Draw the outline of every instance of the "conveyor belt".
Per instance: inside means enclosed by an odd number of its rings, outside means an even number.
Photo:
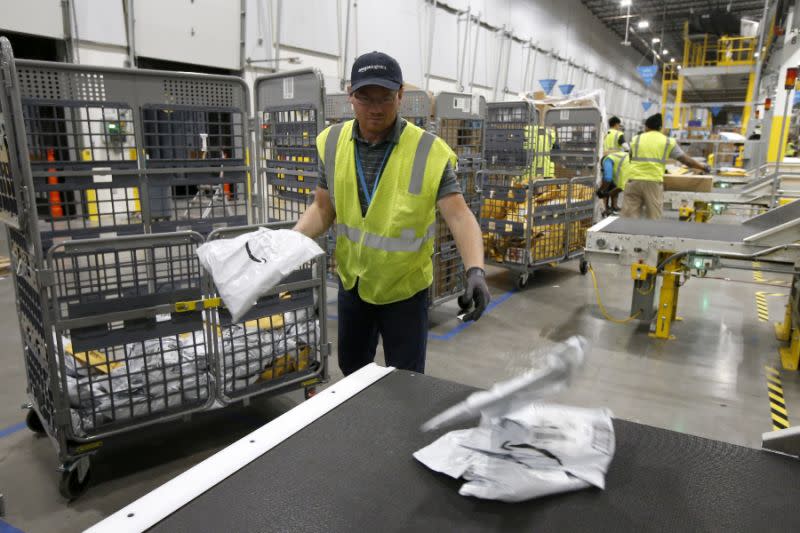
[[[606,491],[593,489],[516,504],[484,501],[458,496],[459,482],[428,470],[413,459],[412,453],[441,434],[422,434],[417,430],[423,421],[465,397],[473,388],[400,371],[390,374],[205,493],[151,529],[158,532],[257,531],[527,531],[800,531],[800,513],[795,511],[800,497],[800,462],[765,452],[623,421],[615,420],[617,451],[609,471]]]
[[[673,237],[724,242],[740,242],[745,238],[762,230],[752,226],[705,223],[704,224],[681,222],[673,220],[657,220],[624,218],[620,217],[602,228],[602,232],[632,235],[643,235],[657,237]]]
[[[744,222],[745,226],[755,228],[760,231],[800,218],[800,201],[795,201],[777,208],[770,210],[765,213],[752,218]]]

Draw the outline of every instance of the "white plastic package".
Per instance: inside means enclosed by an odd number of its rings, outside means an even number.
[[[431,469],[454,478],[464,478],[467,482],[458,490],[461,495],[509,502],[517,502],[548,495],[592,487],[605,488],[605,475],[615,451],[614,431],[610,411],[603,409],[588,409],[537,402],[497,418],[484,418],[476,428],[451,432],[415,453],[414,457]]]
[[[303,264],[324,253],[317,243],[298,232],[291,230],[270,230],[263,227],[255,231],[232,239],[221,239],[208,242],[197,248],[197,254],[204,269],[211,274],[220,296],[231,314],[234,322],[238,322],[257,300],[289,274]]]
[[[513,502],[591,487],[605,488],[605,475],[615,451],[614,430],[611,419],[611,412],[606,409],[590,409],[543,403],[540,397],[561,390],[583,358],[587,340],[580,337],[574,337],[548,351],[539,365],[519,376],[495,385],[491,389],[474,393],[464,401],[446,410],[424,424],[422,430],[438,429],[480,415],[480,424],[475,428],[450,432],[415,453],[414,457],[434,471],[467,480],[458,493],[467,496]]]

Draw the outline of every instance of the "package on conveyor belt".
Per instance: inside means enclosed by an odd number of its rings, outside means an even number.
[[[415,458],[434,471],[466,480],[458,492],[463,495],[512,502],[591,487],[605,488],[605,476],[615,450],[614,430],[610,410],[572,407],[541,402],[538,398],[562,389],[574,370],[583,360],[585,339],[574,337],[549,351],[540,365],[524,374],[493,386],[490,390],[473,393],[464,402],[452,407],[424,424],[422,430],[432,430],[480,416],[480,424],[474,428],[449,432],[414,454]]]
[[[238,322],[257,300],[289,274],[315,257],[324,255],[324,251],[311,239],[293,230],[271,230],[264,227],[231,239],[220,239],[207,242],[199,247],[196,252],[204,269],[211,274],[219,294],[232,316],[233,322]]]

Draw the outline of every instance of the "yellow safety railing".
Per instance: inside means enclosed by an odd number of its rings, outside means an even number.
[[[740,65],[750,65],[755,64],[755,53],[758,40],[754,37],[724,36],[718,38],[709,34],[695,35],[690,35],[688,21],[684,25],[684,54],[682,64],[685,67],[725,66]]]
[[[717,64],[721,66],[742,65],[750,65],[755,64],[755,50],[757,42],[755,37],[732,37],[724,36],[719,38],[717,46]]]

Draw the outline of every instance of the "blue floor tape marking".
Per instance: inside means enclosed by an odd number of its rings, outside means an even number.
[[[440,340],[449,340],[472,325],[474,321],[462,322],[446,333],[441,335],[432,333],[429,333],[429,339]],[[496,307],[510,298],[517,291],[513,290],[507,292],[491,302],[484,313],[485,316]]]
[[[20,422],[20,423],[0,429],[0,438],[6,437],[23,429],[27,426],[25,422]]]
[[[9,524],[1,519],[0,520],[0,533],[24,533],[23,531]]]

